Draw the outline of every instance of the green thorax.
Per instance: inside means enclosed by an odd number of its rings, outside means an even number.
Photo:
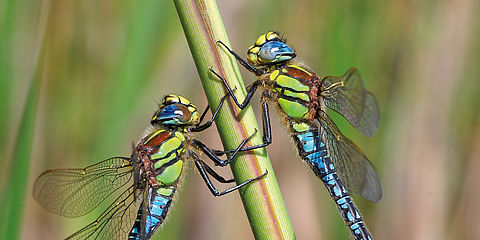
[[[156,174],[155,177],[160,187],[170,186],[178,181],[183,168],[183,162],[180,156],[185,150],[184,146],[185,138],[184,134],[180,131],[168,130],[160,128],[155,130],[140,141],[139,145],[143,144],[144,149],[148,154]]]
[[[317,95],[318,78],[316,74],[304,68],[297,65],[290,64],[282,68],[279,68],[269,71],[269,78],[273,83],[272,85],[274,93],[276,94],[278,103],[281,110],[288,116],[294,119],[312,119],[312,103],[316,101]]]

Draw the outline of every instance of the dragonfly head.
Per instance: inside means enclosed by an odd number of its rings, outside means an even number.
[[[199,120],[199,115],[196,106],[190,103],[191,102],[182,96],[170,94],[164,97],[158,109],[153,116],[151,120],[151,125],[160,125],[158,124],[167,125],[192,125],[196,124]]]
[[[294,50],[286,44],[284,39],[283,39],[275,32],[269,32],[266,34],[264,34],[259,37],[253,46],[251,46],[247,52],[247,56],[248,62],[254,66],[259,66],[280,63],[293,59],[296,55]]]

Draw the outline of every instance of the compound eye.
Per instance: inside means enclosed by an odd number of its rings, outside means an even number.
[[[178,125],[187,124],[191,122],[192,114],[188,107],[182,104],[178,103],[167,105],[162,105],[158,111],[154,115],[151,121],[153,125],[157,124],[172,125]]]
[[[190,121],[191,117],[191,113],[187,107],[181,104],[175,104],[171,105],[174,109],[173,113],[176,118],[182,123],[187,123]]]
[[[272,41],[268,42],[262,46],[259,53],[259,57],[262,62],[267,63],[280,62],[292,59],[295,55],[294,51],[287,45],[284,43],[280,41]]]

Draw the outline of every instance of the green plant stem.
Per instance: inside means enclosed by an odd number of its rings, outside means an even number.
[[[235,59],[216,44],[216,40],[221,40],[229,45],[229,41],[218,9],[214,0],[199,0],[195,1],[179,0],[174,1],[181,22],[210,106],[215,109],[219,102],[220,98],[226,94],[224,87],[220,80],[209,72],[210,66],[227,79],[231,87],[237,87],[236,95],[241,101],[245,96],[246,90],[240,75]],[[240,189],[240,193],[255,239],[295,239],[295,235],[288,216],[272,167],[265,149],[263,148],[243,154],[230,163],[231,168],[237,183],[259,176],[268,170],[268,175],[263,179]],[[216,124],[225,149],[233,149],[241,140],[246,138],[258,128],[257,122],[250,106],[242,111],[229,101],[229,107],[224,107],[217,118]],[[261,134],[256,134],[249,144],[258,144],[262,142]]]
[[[3,210],[0,215],[0,239],[19,239],[20,232],[22,224],[22,220],[25,198],[25,193],[27,192],[29,167],[33,145],[33,139],[36,115],[44,66],[46,37],[46,29],[50,5],[50,1],[43,1],[41,13],[38,26],[38,34],[37,49],[33,64],[34,70],[32,78],[17,135],[8,173],[7,182],[0,202]]]

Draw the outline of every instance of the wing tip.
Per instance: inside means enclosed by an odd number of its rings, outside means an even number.
[[[376,193],[374,194],[370,193],[368,194],[362,193],[362,195],[365,199],[369,201],[378,203],[383,198],[383,194],[380,192],[381,193]]]

